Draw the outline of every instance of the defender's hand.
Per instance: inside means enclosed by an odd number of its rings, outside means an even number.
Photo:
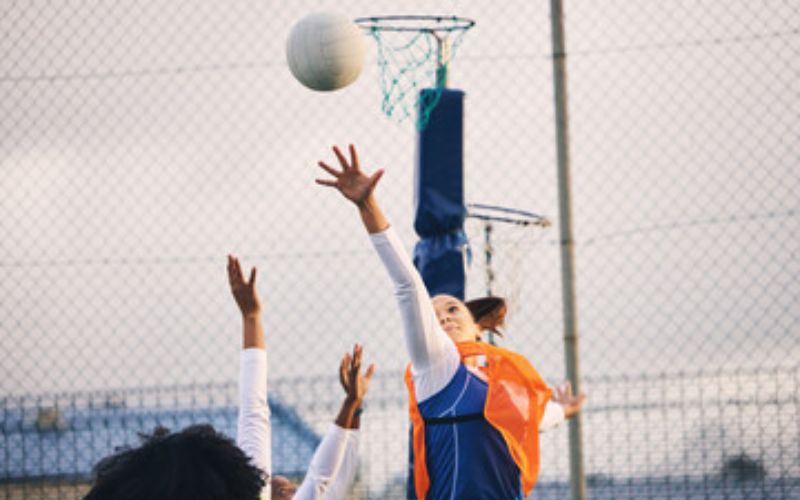
[[[255,267],[252,268],[249,279],[245,280],[243,274],[238,258],[229,254],[228,259],[228,272],[229,282],[232,294],[243,316],[258,315],[261,311],[261,306],[260,299],[256,290],[256,278],[257,272]]]
[[[346,399],[353,402],[360,404],[363,400],[368,390],[371,379],[375,369],[375,365],[371,364],[367,369],[364,375],[360,374],[363,345],[355,344],[352,355],[346,352],[341,362],[339,376],[340,374],[340,382],[346,394]]]

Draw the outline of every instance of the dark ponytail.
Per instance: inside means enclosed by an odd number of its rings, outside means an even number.
[[[501,297],[488,296],[482,298],[471,300],[464,303],[472,315],[475,322],[481,331],[491,331],[502,336],[500,329],[504,324],[507,311],[507,307],[506,300]]]

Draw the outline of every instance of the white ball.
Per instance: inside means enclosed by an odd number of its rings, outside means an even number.
[[[363,67],[366,49],[365,37],[360,28],[350,19],[341,13],[321,12],[309,15],[301,19],[293,26],[287,40],[286,50],[288,65],[294,77],[304,85],[314,90],[327,91],[341,88],[355,81]]]

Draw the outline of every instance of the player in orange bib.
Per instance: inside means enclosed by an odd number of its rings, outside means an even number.
[[[412,427],[410,453],[408,497],[416,499],[502,500],[521,499],[528,495],[535,485],[539,464],[539,432],[556,425],[580,411],[585,395],[574,396],[568,384],[552,391],[525,358],[513,352],[480,342],[481,330],[498,328],[505,316],[505,302],[498,298],[487,298],[465,303],[454,297],[441,294],[431,299],[419,275],[378,205],[373,192],[384,171],[368,175],[361,170],[355,148],[351,144],[349,160],[337,146],[334,151],[341,168],[337,169],[321,161],[318,165],[332,177],[316,181],[320,184],[336,188],[344,197],[355,204],[376,250],[393,281],[404,328],[404,338],[411,362],[406,374]]]

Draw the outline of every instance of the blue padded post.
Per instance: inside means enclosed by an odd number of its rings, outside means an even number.
[[[436,92],[441,92],[438,103],[431,113],[427,126],[418,133],[417,157],[415,176],[415,230],[420,237],[414,252],[414,263],[421,275],[431,295],[445,293],[463,299],[465,286],[465,253],[467,241],[463,228],[465,216],[463,178],[463,112],[464,92],[456,89],[422,89],[420,99],[421,104],[434,97]]]

